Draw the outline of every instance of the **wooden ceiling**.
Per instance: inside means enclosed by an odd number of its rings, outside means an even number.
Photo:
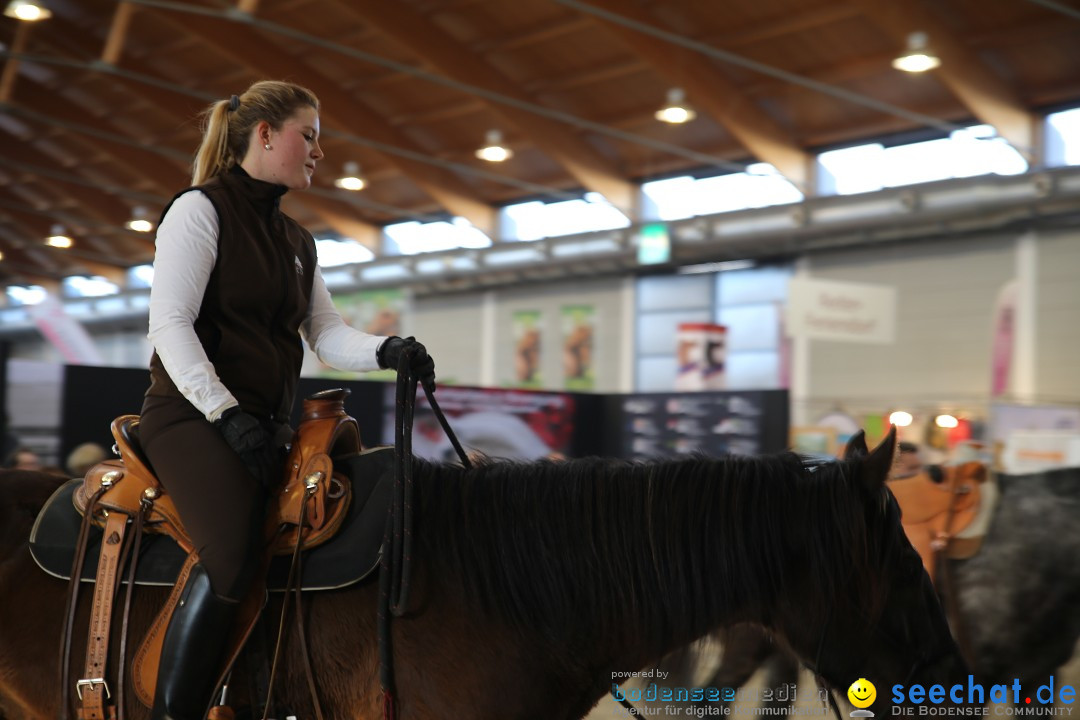
[[[616,205],[632,212],[635,183],[676,172],[737,169],[750,162],[770,162],[795,183],[809,190],[810,156],[822,147],[911,130],[943,130],[973,122],[989,123],[1025,153],[1038,146],[1039,114],[1053,105],[1080,102],[1080,5],[1064,0],[262,0],[43,0],[54,16],[36,24],[0,17],[0,283],[53,283],[65,275],[90,273],[115,278],[127,267],[152,259],[152,236],[124,229],[134,207],[145,207],[154,220],[169,197],[188,183],[190,158],[199,140],[196,116],[209,101],[242,92],[255,79],[289,79],[312,88],[322,99],[323,159],[311,192],[289,194],[286,209],[314,231],[333,230],[377,248],[379,227],[393,221],[461,216],[494,234],[497,206],[522,198],[563,198],[583,190],[599,192]],[[889,65],[913,30],[926,32],[943,65],[930,73],[908,76]],[[652,115],[673,85],[684,88],[699,117],[683,127],[659,123]],[[476,159],[473,152],[492,128],[500,129],[516,155],[499,166]],[[359,162],[370,185],[358,194],[332,187],[345,161]],[[41,240],[54,223],[63,223],[76,243],[69,251],[45,247]]]

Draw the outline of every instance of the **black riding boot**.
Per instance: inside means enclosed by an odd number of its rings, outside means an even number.
[[[171,619],[164,639],[151,720],[203,720],[221,668],[222,653],[233,628],[239,602],[220,598],[213,591],[205,570],[201,564],[196,564],[192,569],[180,602]]]

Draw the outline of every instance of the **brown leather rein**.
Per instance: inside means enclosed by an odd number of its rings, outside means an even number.
[[[406,612],[409,598],[412,554],[413,476],[412,434],[418,379],[411,367],[414,351],[406,347],[399,362],[395,404],[395,423],[394,488],[385,532],[380,563],[377,632],[379,650],[380,682],[383,700],[383,720],[397,720],[397,707],[393,665],[393,652],[390,629],[392,617],[400,617]],[[435,400],[433,383],[421,383],[428,402],[464,467],[470,469],[472,464]]]

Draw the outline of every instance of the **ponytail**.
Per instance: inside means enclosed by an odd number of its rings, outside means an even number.
[[[229,101],[223,100],[214,103],[203,112],[204,122],[203,137],[194,159],[192,185],[197,186],[224,172],[234,163],[229,151]]]

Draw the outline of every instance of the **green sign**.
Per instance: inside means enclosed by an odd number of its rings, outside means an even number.
[[[671,261],[671,244],[666,223],[653,223],[642,226],[639,233],[638,254],[638,264],[662,264]]]

